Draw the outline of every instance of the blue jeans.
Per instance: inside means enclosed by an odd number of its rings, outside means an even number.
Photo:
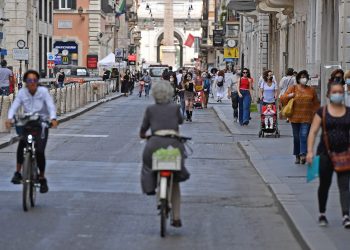
[[[146,85],[144,86],[145,92],[145,96],[149,96],[150,87],[152,87],[150,85]]]
[[[307,139],[309,132],[311,124],[305,123],[291,123],[293,132],[293,137],[294,147],[293,154],[297,156],[302,155],[306,155],[307,151]]]
[[[245,124],[249,124],[250,116],[250,110],[251,100],[250,91],[248,90],[240,90],[242,97],[239,98],[239,122],[241,125]]]

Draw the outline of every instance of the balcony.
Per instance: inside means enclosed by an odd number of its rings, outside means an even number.
[[[230,0],[227,6],[228,9],[232,9],[238,11],[244,12],[248,12],[256,10],[256,5],[255,0]]]

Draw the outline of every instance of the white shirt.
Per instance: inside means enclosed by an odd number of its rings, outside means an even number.
[[[177,75],[176,73],[177,83],[178,84],[180,84],[182,80],[182,74],[178,73]]]
[[[19,108],[23,105],[24,113],[31,113],[33,114],[38,113],[44,121],[52,120],[57,118],[56,113],[56,108],[53,99],[49,93],[48,89],[45,87],[39,86],[33,96],[29,91],[28,88],[22,88],[18,93],[18,94],[10,108],[8,114],[8,119],[13,119]]]

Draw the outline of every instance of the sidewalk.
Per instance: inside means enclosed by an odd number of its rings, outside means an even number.
[[[280,122],[279,128],[281,132],[281,138],[258,138],[259,126],[259,115],[256,113],[252,114],[252,119],[250,123],[247,127],[241,127],[238,123],[233,123],[232,110],[231,106],[228,101],[221,104],[211,104],[220,118],[233,135],[233,138],[247,155],[253,165],[266,184],[267,184],[277,199],[282,210],[295,233],[311,249],[324,250],[337,249],[349,249],[350,241],[350,231],[346,231],[342,225],[341,211],[339,200],[339,194],[335,177],[334,177],[328,200],[327,215],[330,225],[326,228],[320,228],[317,223],[318,217],[318,203],[317,196],[318,180],[311,183],[306,183],[306,165],[295,165],[292,150],[293,144],[290,124],[283,121]]]
[[[93,109],[98,106],[106,102],[108,102],[114,100],[123,96],[122,94],[118,93],[114,93],[107,96],[107,97],[96,102],[92,102],[84,106],[73,111],[60,116],[58,116],[58,122],[61,123],[65,122],[78,116]],[[10,133],[0,133],[0,149],[8,146],[17,141],[17,135],[14,128],[12,129],[11,129]]]

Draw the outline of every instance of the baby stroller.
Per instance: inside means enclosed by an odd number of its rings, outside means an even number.
[[[278,127],[278,114],[277,107],[276,103],[271,104],[265,103],[264,102],[261,106],[260,122],[260,126],[259,137],[265,137],[266,134],[273,135],[274,135],[276,139],[280,137],[280,133]]]
[[[202,105],[203,101],[203,87],[201,85],[197,85],[195,86],[196,94],[194,98],[194,107],[200,109],[204,108],[203,107]]]

